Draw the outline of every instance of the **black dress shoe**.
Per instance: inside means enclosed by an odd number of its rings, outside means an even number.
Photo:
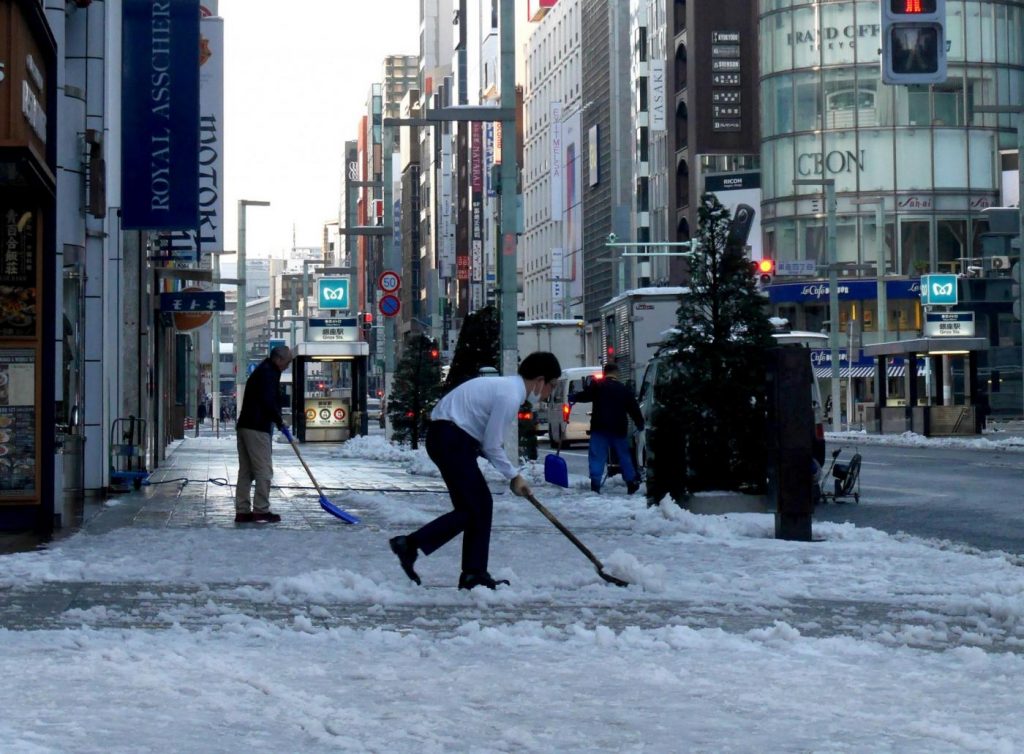
[[[590,485],[592,492],[599,494],[601,489],[600,482],[592,480]]]
[[[418,586],[422,583],[420,578],[413,567],[418,555],[416,547],[409,542],[407,536],[397,536],[389,540],[390,547],[392,551],[399,559],[401,567],[410,580],[414,581]]]
[[[632,481],[627,483],[627,495],[633,495],[638,491],[640,487],[640,481]]]
[[[489,589],[494,590],[498,584],[510,585],[509,581],[504,579],[496,580],[487,572],[463,572],[460,576],[458,587],[460,589],[470,590],[478,586],[483,586]]]

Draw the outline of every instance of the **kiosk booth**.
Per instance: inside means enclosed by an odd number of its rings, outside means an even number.
[[[864,354],[875,358],[876,381],[879,388],[875,393],[875,405],[865,407],[865,425],[868,430],[883,434],[898,434],[910,431],[926,436],[980,435],[984,415],[978,408],[979,386],[977,371],[977,353],[988,348],[988,339],[971,337],[925,337],[865,345]],[[930,361],[932,393],[920,389],[917,360]],[[905,400],[890,400],[890,379],[906,379]],[[894,357],[903,357],[907,366],[894,377],[888,361]],[[944,402],[943,395],[949,394],[949,400]],[[955,402],[959,393],[962,402]]]
[[[301,442],[338,442],[347,440],[354,436],[367,434],[367,373],[369,353],[369,344],[363,341],[348,342],[301,342],[296,345],[292,366],[292,414],[294,434]]]

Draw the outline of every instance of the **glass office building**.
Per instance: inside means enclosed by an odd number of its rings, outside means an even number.
[[[1020,104],[1024,99],[1024,3],[947,0],[948,81],[940,85],[915,87],[883,85],[879,69],[880,23],[878,2],[805,2],[801,0],[760,0],[763,228],[766,252],[781,260],[813,259],[825,263],[825,212],[822,186],[793,184],[795,179],[834,179],[837,196],[838,260],[850,266],[849,274],[875,275],[855,266],[876,264],[876,205],[855,202],[874,199],[883,201],[884,249],[889,274],[912,277],[925,272],[960,272],[966,258],[980,256],[978,236],[988,228],[982,209],[1000,204],[1001,150],[1016,150],[1015,116],[977,113],[976,106]]]

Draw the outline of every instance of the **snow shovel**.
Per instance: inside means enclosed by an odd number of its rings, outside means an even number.
[[[335,504],[326,497],[320,487],[311,470],[302,457],[297,444],[288,428],[284,427],[282,431],[310,478],[319,495],[319,502],[322,509],[332,515],[349,524],[356,524],[360,523],[360,519]]]
[[[561,439],[557,445],[556,454],[548,454],[545,456],[544,473],[546,482],[565,488],[569,488],[568,474],[566,461],[560,457]]]
[[[553,455],[548,453],[545,458],[545,482],[566,488],[570,487],[569,486],[567,465],[565,459],[560,458],[560,452],[563,440],[562,439],[565,430],[563,429],[560,433],[559,441],[556,447],[556,453]],[[570,412],[572,405],[570,402]]]
[[[536,508],[594,564],[600,577],[607,582],[618,586],[625,587],[629,586],[628,582],[605,573],[602,564],[590,550],[541,503],[531,494],[526,497]]]

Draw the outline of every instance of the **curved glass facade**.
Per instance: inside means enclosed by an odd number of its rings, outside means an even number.
[[[822,186],[793,184],[795,179],[834,179],[837,196],[838,259],[857,274],[855,265],[875,265],[877,250],[876,207],[859,201],[879,199],[884,203],[882,236],[890,274],[914,276],[926,272],[959,272],[965,259],[979,255],[976,237],[988,227],[980,210],[999,204],[1000,150],[1016,150],[1016,115],[976,113],[976,106],[1019,104],[1024,100],[1024,2],[979,2],[975,0],[947,0],[948,80],[942,84],[918,87],[883,85],[879,69],[880,24],[878,2],[802,2],[798,0],[760,0],[760,21],[763,226],[765,251],[779,260],[813,259],[825,264],[825,212]]]

